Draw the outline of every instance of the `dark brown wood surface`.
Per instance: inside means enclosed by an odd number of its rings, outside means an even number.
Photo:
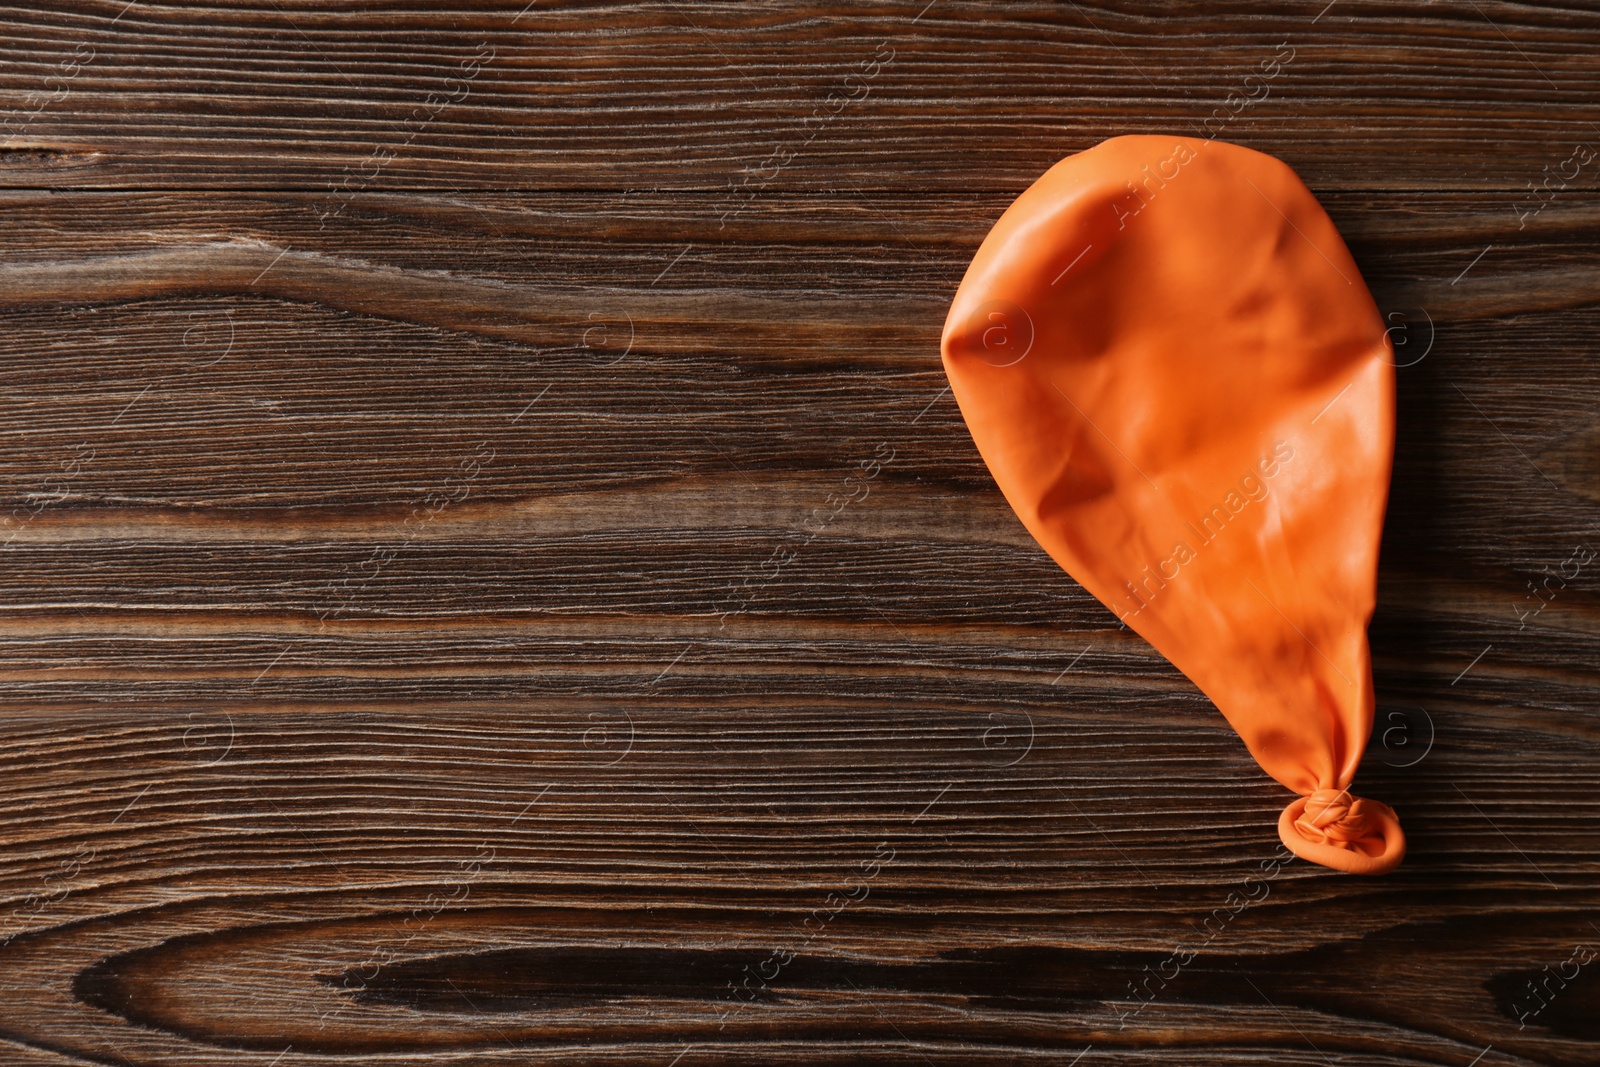
[[[759,1064],[1600,1065],[1600,13],[1592,5],[1479,2],[1150,5],[1085,3],[649,4],[59,0],[0,6],[0,769],[0,1065]],[[1211,133],[1279,155],[1301,172],[1344,233],[1401,346],[1399,447],[1373,636],[1380,708],[1357,790],[1398,808],[1411,841],[1400,872],[1361,880],[1282,858],[1273,826],[1286,797],[1197,690],[1043,556],[996,491],[943,384],[938,331],[967,261],[1006,204],[1053,161],[1119,132]]]

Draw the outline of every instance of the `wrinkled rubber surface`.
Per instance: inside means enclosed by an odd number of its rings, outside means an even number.
[[[1287,164],[1239,145],[1179,137],[1117,137],[1059,162],[1016,200],[993,228],[972,261],[949,312],[942,343],[944,367],[972,436],[1001,490],[1031,534],[1067,572],[1195,682],[1215,703],[1268,774],[1314,804],[1296,800],[1279,824],[1282,838],[1298,855],[1343,870],[1378,874],[1400,863],[1405,840],[1390,808],[1346,794],[1373,725],[1374,696],[1366,631],[1375,603],[1377,553],[1389,487],[1394,435],[1394,357],[1384,322],[1338,232],[1315,198]]]

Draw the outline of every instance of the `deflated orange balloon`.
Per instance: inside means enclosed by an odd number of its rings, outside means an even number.
[[[964,277],[944,327],[943,362],[967,425],[996,482],[1031,534],[1066,571],[1188,676],[1212,699],[1268,774],[1299,795],[1279,819],[1280,838],[1299,856],[1345,871],[1383,874],[1404,857],[1404,837],[1391,808],[1347,793],[1372,728],[1374,696],[1366,629],[1374,608],[1377,553],[1388,492],[1394,433],[1394,355],[1381,316],[1334,225],[1292,169],[1268,155],[1227,143],[1180,137],[1116,137],[1058,163],[1017,199],[988,234]]]

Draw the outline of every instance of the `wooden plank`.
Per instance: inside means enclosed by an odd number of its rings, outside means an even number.
[[[1366,778],[1405,807],[1418,846],[1403,875],[1383,882],[1328,879],[1300,864],[1279,867],[1267,836],[1282,790],[1254,775],[1232,736],[1151,697],[1116,714],[1083,691],[1056,721],[993,718],[902,701],[894,710],[746,707],[666,713],[646,697],[610,698],[638,717],[552,710],[543,700],[473,714],[412,700],[378,714],[265,712],[12,722],[6,742],[9,883],[54,891],[22,906],[0,956],[27,981],[6,1032],[17,1040],[134,1062],[207,1062],[217,1044],[248,1057],[399,1054],[472,1049],[487,1063],[608,1043],[617,1062],[653,1062],[665,1046],[707,1045],[709,1058],[844,1056],[838,1040],[887,1062],[909,1042],[942,1059],[1067,1061],[1089,1043],[1108,1054],[1171,1043],[1236,1064],[1302,1050],[1426,1064],[1487,1043],[1530,1062],[1591,1062],[1591,986],[1574,983],[1564,1004],[1529,1032],[1516,1026],[1526,975],[1590,942],[1595,866],[1592,800],[1564,801],[1557,820],[1526,786],[1540,773],[1574,799],[1595,796],[1593,767],[1550,744],[1508,760],[1493,748],[1494,729],[1457,729],[1407,776],[1374,759]],[[1129,723],[1153,724],[1164,708],[1170,724],[1130,747]],[[1430,965],[1420,984],[1407,963],[1421,953]]]
[[[1005,197],[786,198],[702,248],[690,212],[665,209],[672,197],[375,197],[358,201],[362,221],[320,231],[303,196],[13,194],[0,231],[23,252],[0,270],[1,355],[14,388],[4,484],[13,547],[65,538],[420,540],[544,530],[565,537],[632,528],[664,507],[687,528],[811,537],[872,527],[890,540],[981,531],[982,540],[1029,546],[992,492],[981,509],[952,516],[943,501],[990,487],[944,387],[935,352],[944,306],[965,262]],[[1524,227],[1498,194],[1394,194],[1374,213],[1365,194],[1327,195],[1401,343],[1401,436],[1389,555],[1421,567],[1439,544],[1406,534],[1443,508],[1454,512],[1452,560],[1535,572],[1591,532],[1600,479],[1591,459],[1600,389],[1588,367],[1597,327],[1592,247],[1600,217],[1592,205],[1555,205]],[[1541,359],[1509,369],[1502,353],[1515,345],[1539,350]],[[1504,502],[1539,520],[1504,529]]]
[[[428,3],[334,7],[297,2],[181,8],[137,0],[76,0],[0,7],[0,128],[6,186],[299,188],[323,194],[320,210],[339,215],[354,192],[418,188],[706,190],[706,224],[742,216],[768,192],[848,189],[1019,190],[1052,162],[1116,132],[1212,133],[1281,155],[1320,187],[1526,190],[1554,173],[1572,189],[1597,189],[1596,164],[1563,166],[1577,146],[1596,141],[1593,87],[1600,70],[1600,22],[1583,9],[1491,2],[1431,7],[1339,1],[1240,8],[1214,4],[1174,13],[1162,4],[1101,5],[924,0],[856,5],[847,12],[813,2],[752,9],[698,0],[644,7],[506,2],[466,12]]]

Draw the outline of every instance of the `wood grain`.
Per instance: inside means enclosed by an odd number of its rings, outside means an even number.
[[[14,183],[40,186],[300,188],[324,194],[323,210],[338,212],[352,192],[411,187],[522,189],[701,189],[720,195],[714,216],[741,215],[766,191],[1019,189],[1055,160],[1116,132],[1227,131],[1341,188],[1523,188],[1597,132],[1593,92],[1600,28],[1584,5],[1338,3],[1203,5],[1178,13],[1163,4],[910,2],[746,6],[690,0],[651,6],[514,0],[457,10],[426,2],[326,5],[290,0],[193,7],[142,0],[74,0],[0,7],[10,173]]]
[[[78,0],[0,8],[0,364],[7,385],[0,440],[0,1064],[785,1064],[1571,1065],[1599,1063],[1600,778],[1600,481],[1600,183],[1593,165],[1531,194],[1595,129],[1600,17],[1576,5],[1361,3],[1189,7],[1134,4],[500,5],[246,3],[207,7]],[[1284,801],[1203,695],[1044,557],[997,494],[946,390],[936,351],[943,314],[968,261],[999,212],[1049,163],[1115,132],[1188,131],[1252,85],[1266,88],[1214,132],[1288,159],[1329,208],[1391,325],[1401,359],[1399,441],[1372,637],[1380,710],[1357,789],[1399,809],[1412,851],[1396,875],[1361,881],[1283,859],[1272,828]],[[1260,82],[1281,41],[1294,58]]]

